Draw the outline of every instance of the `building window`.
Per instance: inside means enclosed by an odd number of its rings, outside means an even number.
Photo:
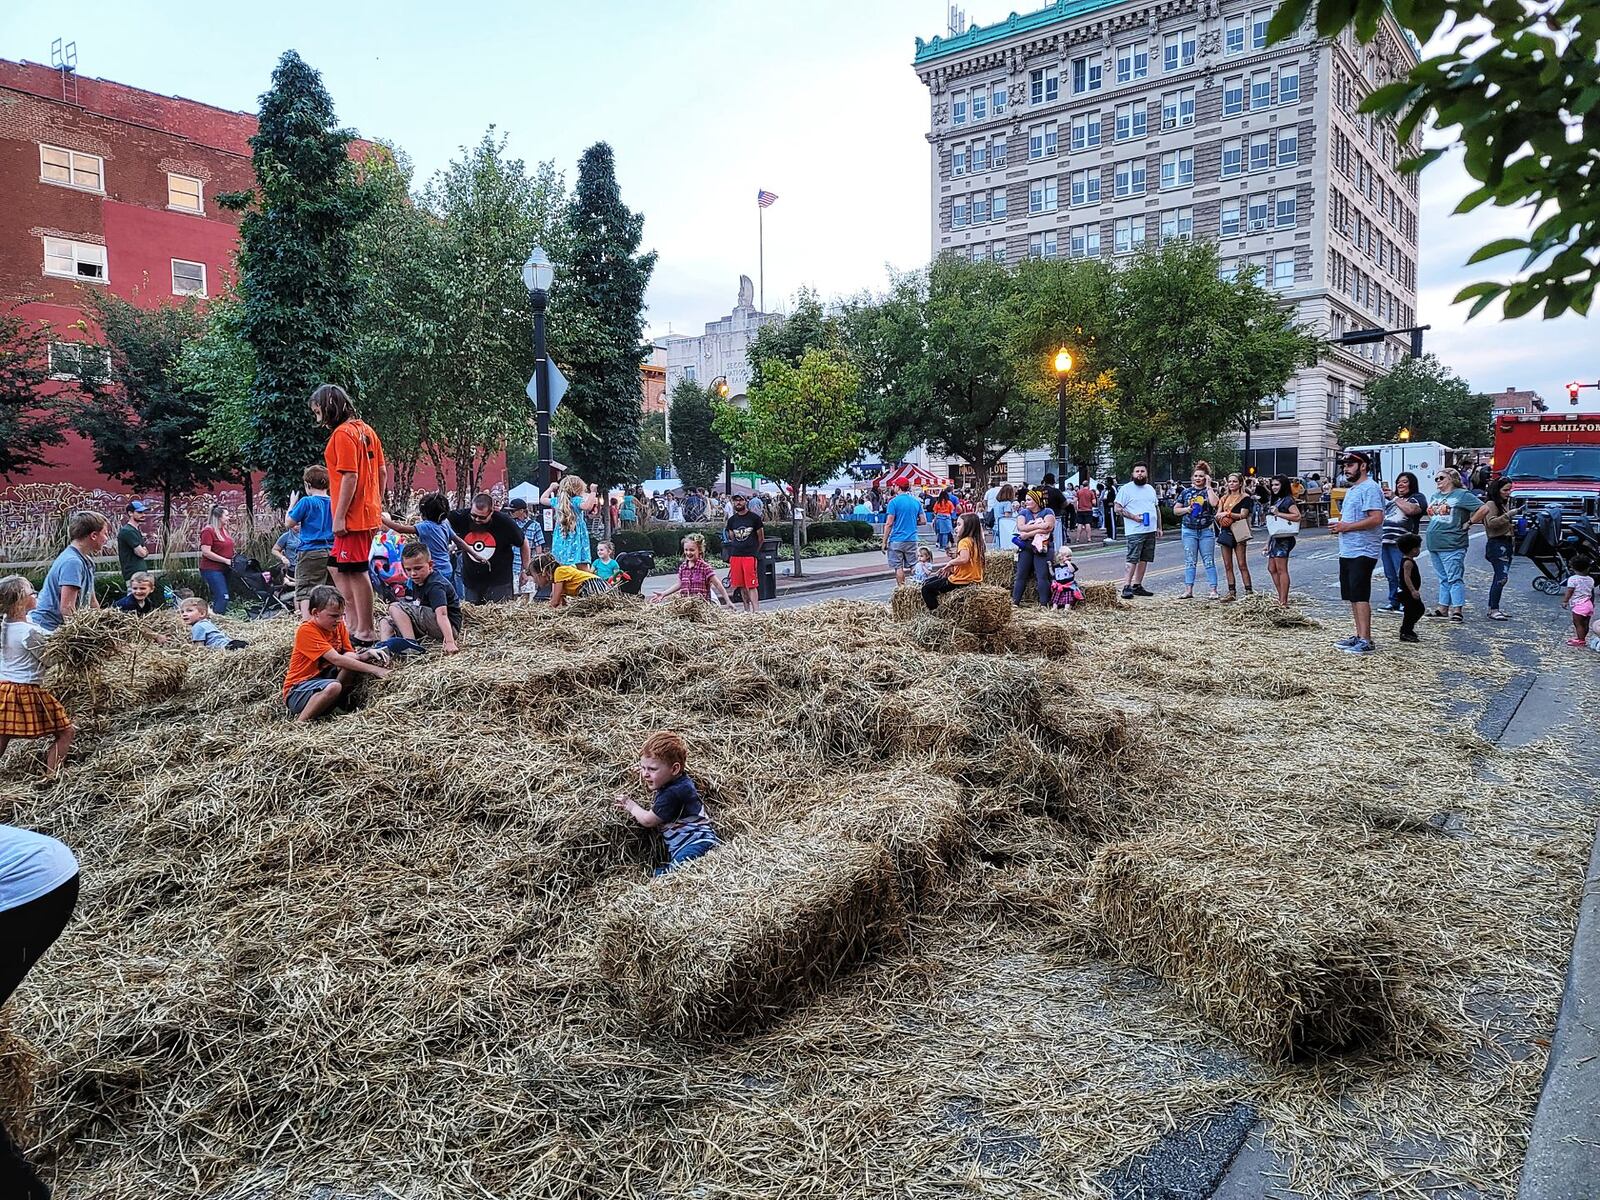
[[[988,170],[988,152],[987,145],[983,143],[977,143],[971,147],[971,170],[975,173]]]
[[[1222,112],[1223,116],[1240,115],[1243,111],[1243,78],[1236,76],[1224,80],[1223,103]]]
[[[1173,188],[1177,186],[1177,167],[1178,151],[1169,151],[1162,154],[1160,166],[1160,187],[1164,190]]]
[[[1272,287],[1281,289],[1293,287],[1295,278],[1295,266],[1293,253],[1282,253],[1274,257],[1272,264]]]
[[[1191,88],[1165,93],[1162,102],[1162,129],[1193,125],[1195,120],[1195,91]]]
[[[973,89],[970,98],[970,118],[974,123],[987,119],[987,93],[980,89]]]
[[[1251,80],[1251,87],[1250,106],[1253,111],[1270,107],[1272,102],[1272,78],[1269,70],[1253,74]]]
[[[1007,154],[1006,137],[1000,136],[994,139],[991,145],[992,168],[998,169],[1006,166]]]
[[[1046,212],[1054,212],[1058,210],[1058,183],[1057,178],[1052,177],[1033,181],[1030,185],[1029,194],[1029,210],[1031,214]]]
[[[1144,42],[1121,47],[1116,50],[1117,78],[1118,83],[1126,83],[1147,77],[1149,66],[1149,56],[1148,47]]]
[[[1276,202],[1276,226],[1281,227],[1293,227],[1296,223],[1296,216],[1297,198],[1294,190],[1278,192]]]
[[[42,182],[104,193],[103,161],[101,157],[64,148],[40,144],[40,178]]]
[[[1267,30],[1271,15],[1271,10],[1257,10],[1251,16],[1251,45],[1254,50],[1261,50],[1266,48],[1267,42]]]
[[[1040,160],[1046,157],[1054,157],[1057,152],[1057,126],[1054,122],[1035,126],[1030,129],[1029,140],[1029,160]]]
[[[1074,151],[1100,147],[1101,143],[1101,113],[1097,111],[1073,117],[1071,124],[1071,147]]]
[[[1193,216],[1190,207],[1162,212],[1160,219],[1160,236],[1163,243],[1179,239],[1193,237]]]
[[[996,263],[1002,264],[1006,262],[1007,252],[1006,247],[1006,243],[1002,241],[997,241],[991,244],[991,260]]]
[[[1146,160],[1140,158],[1117,164],[1114,173],[1114,194],[1119,197],[1135,196],[1144,194],[1146,187]]]
[[[1005,83],[1001,81],[993,85],[992,92],[992,111],[995,117],[1000,117],[1006,112],[1007,104],[1007,91]]]
[[[1071,204],[1075,206],[1100,203],[1101,194],[1101,174],[1099,168],[1075,172],[1071,178]]]
[[[1059,78],[1054,66],[1030,71],[1030,100],[1032,104],[1050,103],[1058,100]]]
[[[1236,236],[1240,231],[1241,209],[1240,202],[1236,200],[1224,202],[1221,207],[1220,220],[1220,236]]]
[[[1115,140],[1119,141],[1143,137],[1147,135],[1147,106],[1142,102],[1119,105],[1116,109],[1114,133]]]
[[[1225,30],[1225,50],[1228,55],[1242,53],[1244,49],[1245,29],[1245,18],[1241,16],[1227,18]]]
[[[1194,65],[1196,58],[1196,29],[1190,28],[1166,36],[1164,42],[1164,69],[1169,72]]]
[[[1270,207],[1268,199],[1265,195],[1249,197],[1247,204],[1247,216],[1249,232],[1257,232],[1264,230],[1267,226]]]
[[[173,294],[181,296],[189,295],[206,296],[206,266],[202,263],[173,259],[171,263],[172,287]]]
[[[1098,224],[1090,224],[1072,228],[1070,235],[1070,253],[1072,257],[1079,258],[1089,257],[1096,258],[1100,256],[1100,228]]]
[[[1114,225],[1114,253],[1128,253],[1142,248],[1145,243],[1145,217],[1139,216],[1119,218]]]
[[[966,174],[967,166],[967,151],[965,145],[960,145],[952,148],[951,172],[953,177],[959,177]]]
[[[1265,170],[1271,168],[1271,158],[1272,148],[1271,133],[1264,133],[1252,134],[1249,140],[1249,170],[1253,172]]]
[[[1231,139],[1223,143],[1220,173],[1222,179],[1238,176],[1242,173],[1242,164],[1243,144],[1241,139]]]
[[[1298,161],[1297,148],[1297,130],[1293,128],[1278,131],[1277,142],[1277,162],[1279,166],[1295,165]]]
[[[963,196],[954,199],[952,209],[952,227],[958,229],[967,227],[970,222],[970,211],[967,197]]]
[[[106,248],[102,245],[74,241],[62,238],[44,237],[44,274],[49,275],[103,283],[107,281]]]
[[[1055,259],[1058,254],[1057,232],[1052,230],[1030,235],[1029,244],[1029,257],[1033,259]]]
[[[988,248],[987,243],[975,243],[970,248],[970,260],[974,263],[979,263],[986,262],[988,258]]]
[[[168,208],[181,211],[199,213],[203,212],[202,181],[197,178],[168,173]]]
[[[1103,63],[1100,55],[1090,55],[1073,59],[1071,64],[1073,84],[1073,94],[1078,95],[1101,90]]]
[[[1278,78],[1278,104],[1287,104],[1297,102],[1299,98],[1299,65],[1292,63],[1280,67]]]
[[[991,208],[993,220],[1002,221],[1007,217],[1007,192],[1004,188],[993,191]]]
[[[952,93],[951,102],[951,121],[953,126],[964,126],[967,121],[967,95],[964,91],[959,93]]]
[[[978,193],[971,197],[972,224],[986,224],[989,219],[989,198],[987,193]]]
[[[52,378],[58,380],[79,380],[89,382],[105,382],[111,378],[109,349],[105,346],[87,342],[71,341],[51,341],[47,348],[48,370]]]
[[[1218,279],[1225,282],[1233,282],[1238,277],[1238,263],[1234,260],[1221,260],[1218,266]]]

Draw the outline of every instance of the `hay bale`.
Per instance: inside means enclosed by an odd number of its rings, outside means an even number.
[[[1306,1058],[1351,1048],[1393,1030],[1398,967],[1397,934],[1380,915],[1361,902],[1367,891],[1324,870],[1307,872],[1303,861],[1274,847],[1187,829],[1103,847],[1088,872],[1094,902],[1110,946],[1125,961],[1148,968],[1185,996],[1203,1015],[1257,1055],[1276,1061]]]
[[[1014,609],[1009,592],[994,586],[979,584],[957,589],[940,597],[935,616],[951,622],[959,629],[970,634],[985,635],[997,633],[1011,622]]]
[[[1001,588],[1009,594],[1012,590],[1015,578],[1016,556],[1015,551],[1005,551],[987,553],[984,561],[983,584]]]
[[[182,642],[161,646],[155,640],[157,629],[168,638],[184,636],[176,622],[153,617],[145,619],[114,609],[86,609],[73,613],[45,644],[46,685],[71,710],[95,713],[143,707],[178,693],[187,678],[191,658]]]
[[[37,1053],[31,1044],[13,1030],[6,1015],[0,1012],[0,1114],[14,1135],[18,1132],[14,1122],[32,1106],[33,1081],[37,1066]]]
[[[912,584],[898,585],[891,594],[890,605],[891,616],[895,621],[913,622],[929,613],[922,596],[920,587]]]
[[[1090,609],[1113,609],[1124,610],[1133,607],[1130,603],[1122,599],[1120,585],[1112,582],[1079,583],[1085,597],[1082,602],[1074,606],[1075,610]]]
[[[1065,657],[1073,652],[1075,641],[1071,630],[1060,614],[1029,609],[1018,609],[1005,633],[1006,649],[1013,653],[1055,658]]]
[[[1294,606],[1280,606],[1275,597],[1262,594],[1250,594],[1236,602],[1223,606],[1220,611],[1233,623],[1256,628],[1319,628],[1321,623],[1309,617],[1299,608]]]

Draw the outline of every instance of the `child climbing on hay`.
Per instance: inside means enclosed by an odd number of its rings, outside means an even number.
[[[43,687],[43,647],[50,634],[27,619],[38,601],[33,586],[23,576],[11,575],[0,580],[0,756],[13,738],[52,738],[45,762],[48,775],[60,769],[76,731],[66,710],[55,696]]]
[[[345,601],[336,588],[324,584],[314,589],[308,601],[309,617],[297,630],[282,693],[287,713],[297,721],[308,722],[325,713],[342,701],[347,708],[361,676],[386,677],[390,670],[365,655],[355,653],[344,619]]]
[[[660,830],[670,861],[655,871],[658,876],[685,862],[700,857],[720,844],[708,818],[694,782],[686,773],[687,746],[680,736],[670,731],[660,731],[650,735],[641,747],[638,768],[640,779],[653,793],[651,808],[645,808],[625,794],[619,793],[616,799],[617,807],[631,815],[641,827]]]
[[[549,603],[552,608],[563,608],[568,600],[607,594],[608,585],[592,572],[576,565],[561,564],[550,554],[540,553],[535,555],[528,569],[528,574],[537,592],[549,589]]]
[[[179,616],[190,632],[190,640],[211,649],[234,650],[244,648],[248,643],[225,634],[212,620],[207,601],[198,597],[190,596],[181,600],[178,605]]]
[[[706,543],[703,535],[694,532],[682,540],[682,558],[678,570],[678,582],[654,596],[651,602],[660,602],[677,593],[711,602],[713,587],[724,604],[732,605],[731,596],[713,567],[705,560]]]

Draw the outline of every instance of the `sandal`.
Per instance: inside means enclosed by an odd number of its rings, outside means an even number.
[[[1223,603],[1237,602],[1237,594],[1231,588],[1226,597],[1222,599]],[[1246,589],[1247,596],[1249,593],[1248,589]],[[1216,598],[1214,593],[1212,598]]]
[[[1499,621],[1507,621],[1511,618],[1501,610],[1492,610],[1487,613],[1488,619]]]
[[[1436,608],[1429,613],[1429,617],[1441,619],[1447,618],[1451,615],[1448,610],[1441,608]]]
[[[1464,613],[1457,611],[1450,615],[1450,620],[1456,623],[1464,623]]]

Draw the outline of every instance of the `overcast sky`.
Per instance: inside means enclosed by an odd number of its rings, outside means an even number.
[[[403,146],[424,178],[494,125],[509,135],[511,152],[531,162],[550,158],[571,177],[581,150],[598,139],[613,144],[625,202],[646,215],[645,242],[661,255],[648,296],[650,331],[695,332],[733,307],[740,273],[758,279],[756,191],[763,187],[781,197],[766,213],[765,293],[768,309],[780,309],[797,288],[808,285],[829,298],[883,285],[887,267],[919,266],[930,252],[927,94],[910,67],[915,38],[945,32],[945,0],[813,0],[805,4],[696,0],[667,4],[636,0],[474,0],[449,6],[432,0],[277,0],[265,5],[188,8],[157,0],[61,0],[50,6],[0,0],[0,57],[47,62],[54,37],[77,39],[81,73],[240,110],[253,110],[280,52],[292,47],[322,73],[344,124]],[[1466,327],[1463,307],[1448,304],[1458,287],[1484,276],[1461,265],[1476,245],[1526,225],[1510,213],[1448,215],[1469,187],[1457,162],[1429,167],[1421,181],[1419,319],[1434,326],[1427,345],[1480,390],[1533,387],[1554,401],[1568,379],[1600,377],[1600,354],[1588,323],[1574,317],[1506,323],[1484,315]],[[968,4],[968,18],[981,24],[1038,6],[1022,0]]]

